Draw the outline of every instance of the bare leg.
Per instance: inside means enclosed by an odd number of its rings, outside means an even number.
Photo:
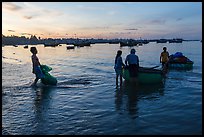
[[[118,86],[118,74],[116,77],[116,86]]]
[[[36,78],[33,83],[32,86],[36,86],[37,82],[38,82],[39,78]]]
[[[122,86],[122,75],[120,75],[120,86]]]
[[[164,74],[167,73],[168,67],[168,63],[165,63],[163,66],[163,70]]]

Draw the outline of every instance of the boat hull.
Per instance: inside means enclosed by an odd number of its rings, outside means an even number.
[[[59,45],[60,44],[44,44],[44,47],[55,47]]]
[[[149,84],[160,83],[163,81],[163,74],[161,70],[154,70],[156,69],[151,70],[147,68],[148,69],[139,69],[138,75],[137,78],[131,78],[129,74],[129,70],[128,69],[124,69],[122,70],[122,74],[123,78],[127,81],[131,81],[129,82],[135,81],[139,83],[145,84]]]
[[[193,67],[193,63],[169,63],[169,69],[192,69]]]

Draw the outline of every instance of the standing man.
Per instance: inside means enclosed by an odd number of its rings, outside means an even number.
[[[163,67],[168,68],[169,54],[166,47],[163,47],[163,51],[160,55],[160,63],[162,63],[162,67],[165,68]]]
[[[137,77],[138,73],[139,65],[139,59],[137,55],[135,55],[136,50],[135,49],[131,49],[129,56],[128,54],[125,61],[126,67],[128,62],[129,68],[130,77]]]

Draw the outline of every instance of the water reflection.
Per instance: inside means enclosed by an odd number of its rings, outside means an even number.
[[[53,87],[46,86],[42,86],[38,87],[33,87],[34,91],[35,89],[36,95],[34,99],[34,107],[33,105],[34,111],[34,127],[32,132],[34,133],[32,134],[41,134],[46,131],[42,128],[47,126],[46,123],[47,123],[46,121],[48,114],[49,116],[48,111],[50,104],[51,99],[51,95],[50,95],[53,90]]]
[[[164,95],[164,83],[155,84],[151,85],[137,85],[133,83],[129,83],[125,81],[124,81],[122,87],[116,89],[115,98],[115,109],[121,114],[123,114],[125,110],[126,111],[127,111],[130,116],[134,119],[138,117],[138,109],[139,111],[138,102],[141,100],[155,99],[159,99],[159,97]],[[141,107],[140,109],[142,109]]]

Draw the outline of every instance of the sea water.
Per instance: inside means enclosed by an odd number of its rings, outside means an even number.
[[[17,47],[9,46],[2,47],[2,134],[23,135],[99,135],[181,135],[202,134],[202,43],[198,41],[190,41],[192,42],[183,41],[183,43],[157,43],[151,42],[142,46],[134,47],[139,58],[140,62],[140,66],[147,67],[161,66],[159,59],[163,47],[166,46],[169,53],[173,54],[177,52],[181,52],[187,57],[193,61],[194,65],[192,70],[169,70],[165,78],[163,83],[151,85],[136,85],[123,81],[123,86],[116,88],[115,81],[114,60],[118,49],[122,51],[123,62],[130,51],[132,47],[122,47],[118,44],[93,44],[89,47],[75,47],[75,49],[66,50],[66,45],[55,47],[45,47],[42,45],[34,45],[38,51],[37,55],[41,63],[52,67],[50,74],[57,78],[58,82],[57,86],[44,86],[39,79],[37,87],[30,87],[36,76],[32,72],[31,54],[29,50],[30,44],[28,49],[24,49],[22,44]]]

